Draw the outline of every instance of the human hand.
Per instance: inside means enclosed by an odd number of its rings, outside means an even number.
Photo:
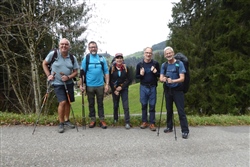
[[[145,72],[144,68],[142,67],[140,70],[140,75],[144,76]]]
[[[109,89],[109,85],[107,84],[105,84],[104,92],[107,93]]]
[[[151,70],[154,74],[155,73],[157,72],[157,69],[153,66],[152,65]]]
[[[80,87],[79,87],[82,93],[83,92],[84,92],[86,88],[85,86],[80,85]]]
[[[114,94],[118,96],[119,95],[119,91],[114,91]]]
[[[122,90],[122,88],[123,87],[119,86],[116,88],[116,92],[117,90],[118,92]]]

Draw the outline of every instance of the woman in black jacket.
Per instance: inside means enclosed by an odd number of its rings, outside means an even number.
[[[114,118],[114,122],[115,124],[118,120],[118,113],[120,97],[121,97],[122,101],[123,108],[125,117],[125,127],[126,129],[130,129],[131,125],[130,124],[129,105],[128,96],[128,89],[129,85],[131,82],[130,76],[125,64],[124,65],[123,54],[121,53],[117,53],[115,56],[115,60],[110,68],[110,85],[112,93],[113,102]]]

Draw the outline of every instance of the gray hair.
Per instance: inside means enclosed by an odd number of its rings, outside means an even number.
[[[149,50],[150,48],[152,52],[153,50],[153,48],[151,47],[148,47],[144,48],[143,52],[144,51],[149,48]]]
[[[170,51],[174,52],[173,48],[169,46],[167,46],[164,50],[164,54],[166,50],[172,50]]]
[[[59,45],[60,44],[62,40],[66,40],[68,43],[70,47],[70,41],[68,39],[64,38],[63,38],[59,41]]]

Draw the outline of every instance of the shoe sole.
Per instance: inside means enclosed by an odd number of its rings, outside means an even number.
[[[63,133],[65,131],[63,130],[58,130],[58,133]]]
[[[168,130],[170,131],[164,131],[164,133],[170,133],[174,131],[172,130]]]

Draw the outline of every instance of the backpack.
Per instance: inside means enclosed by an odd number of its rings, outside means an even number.
[[[178,74],[179,72],[179,63],[180,61],[183,62],[184,66],[186,70],[185,77],[184,81],[181,86],[184,93],[187,93],[189,88],[190,82],[189,64],[188,59],[185,55],[181,53],[177,53],[174,57],[177,61],[176,62],[176,70]],[[168,66],[168,62],[165,62],[164,65],[164,73],[165,75]]]
[[[53,57],[52,58],[49,64],[48,65],[49,70],[51,71],[52,64],[55,62],[58,56],[57,53],[57,49],[53,49],[52,51],[54,51]],[[71,53],[70,55],[70,58],[73,65],[74,65],[74,57]]]
[[[57,53],[57,49],[56,48],[51,51],[55,51],[54,52],[53,56],[49,64],[47,65],[49,69],[49,71],[51,71],[52,65],[56,60],[58,56]],[[69,53],[71,61],[74,66],[74,57],[71,53],[70,55]],[[73,80],[76,81],[76,79],[74,76]]]
[[[84,78],[84,82],[86,85],[86,72],[87,74],[89,64],[92,64],[88,62],[90,62],[90,56],[89,52],[86,56],[86,70],[85,72],[82,68],[80,71],[80,76],[81,78],[83,74]],[[100,61],[101,67],[102,65],[103,75],[104,73],[104,65],[103,61]],[[99,55],[100,60],[102,57],[102,55]]]

